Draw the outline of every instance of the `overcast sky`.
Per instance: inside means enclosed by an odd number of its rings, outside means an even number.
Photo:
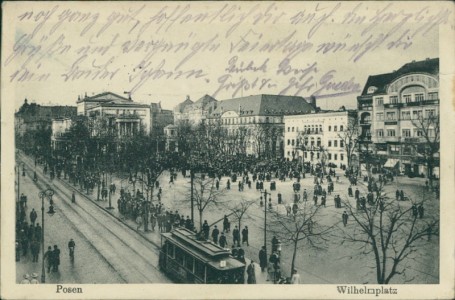
[[[188,7],[183,3],[129,3],[119,7],[105,3],[46,3],[47,21],[38,26],[44,19],[39,15],[39,5],[28,1],[8,15],[4,34],[3,69],[3,80],[14,93],[15,110],[22,104],[25,97],[40,104],[74,105],[79,95],[92,95],[108,91],[123,95],[125,91],[133,91],[132,98],[140,103],[161,102],[163,107],[171,109],[189,95],[192,100],[197,100],[205,94],[212,95],[221,100],[254,94],[283,94],[307,97],[315,93],[326,96],[318,100],[318,105],[324,108],[355,107],[358,90],[362,90],[369,75],[391,72],[411,61],[438,57],[439,43],[437,26],[431,26],[426,23],[431,16],[441,12],[439,8],[425,10],[425,1],[406,5],[404,12],[398,4],[386,8],[386,3],[363,3],[352,13],[356,3],[305,3],[193,3]],[[359,16],[358,24],[341,24],[349,17]],[[393,17],[393,23],[384,22],[385,14]],[[306,49],[297,54],[291,52],[299,46]],[[406,13],[410,14],[407,23],[400,24]],[[383,24],[372,25],[374,20],[381,20]],[[334,42],[331,49],[322,47]],[[330,86],[340,82],[347,82],[343,85]]]

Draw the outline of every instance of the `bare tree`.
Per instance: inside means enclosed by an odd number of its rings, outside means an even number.
[[[339,133],[338,136],[343,142],[343,146],[346,152],[347,160],[347,164],[350,169],[352,166],[352,156],[355,152],[357,148],[358,144],[359,133],[360,133],[358,122],[358,118],[357,114],[348,114],[348,121],[347,128]]]
[[[245,201],[243,198],[240,203],[233,207],[231,207],[227,208],[231,211],[235,218],[238,222],[238,227],[240,231],[241,225],[241,223],[244,216],[247,211],[254,202],[255,201]]]
[[[203,220],[203,214],[206,208],[215,206],[219,206],[223,204],[223,202],[220,198],[221,195],[224,194],[224,189],[216,189],[215,180],[214,178],[210,178],[204,175],[194,176],[194,180],[193,195],[194,203],[199,213],[200,229],[202,228]],[[191,201],[190,193],[188,193],[187,201]]]
[[[309,201],[299,205],[300,206],[296,214],[292,214],[288,216],[284,214],[279,210],[274,211],[273,210],[271,220],[267,223],[268,231],[272,233],[281,241],[285,244],[289,244],[293,246],[293,254],[291,266],[291,271],[295,269],[295,265],[298,249],[304,246],[304,245],[321,250],[326,249],[326,243],[331,232],[335,225],[325,225],[319,221],[319,213],[321,206],[314,206]]]
[[[418,217],[419,206],[425,204],[425,197],[420,201],[411,201],[412,207],[409,203],[396,201],[382,193],[384,187],[380,186],[375,200],[371,203],[362,207],[354,207],[348,202],[345,203],[349,216],[354,220],[355,226],[346,228],[345,233],[345,238],[342,243],[347,242],[359,243],[361,246],[360,250],[363,255],[374,255],[374,266],[371,267],[376,271],[376,279],[378,284],[389,284],[392,279],[396,275],[404,275],[407,282],[413,279],[406,279],[406,261],[414,259],[413,255],[417,254],[419,250],[429,240],[432,235],[439,236],[439,220],[433,216],[422,218]]]
[[[418,117],[411,120],[412,123],[415,127],[423,142],[416,146],[416,150],[418,154],[422,155],[426,163],[427,169],[427,176],[429,179],[430,187],[434,186],[433,185],[433,170],[435,166],[435,155],[439,153],[440,143],[440,124],[439,115],[428,115],[425,117],[421,113]]]

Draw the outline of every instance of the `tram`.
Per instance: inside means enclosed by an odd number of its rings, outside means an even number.
[[[215,244],[210,241],[202,240],[198,240],[195,233],[185,228],[177,228],[172,231],[167,233],[161,233],[161,246],[159,258],[159,263],[160,269],[176,282],[185,283],[212,284],[244,284],[245,264],[232,257],[230,251]]]

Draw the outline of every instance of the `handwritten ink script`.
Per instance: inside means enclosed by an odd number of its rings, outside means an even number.
[[[365,61],[386,59],[389,53],[405,53],[420,48],[422,43],[438,33],[439,26],[453,26],[450,8],[430,6],[425,3],[403,7],[392,3],[349,3],[345,2],[313,3],[183,3],[166,3],[130,4],[120,9],[90,4],[77,6],[73,3],[48,4],[46,9],[36,9],[30,2],[14,16],[15,31],[5,49],[3,67],[10,83],[45,82],[68,84],[91,82],[116,83],[135,95],[187,82],[212,96],[237,97],[244,94],[266,93],[326,97],[335,97],[359,92],[364,82],[355,75]],[[348,67],[355,72],[346,72],[340,66]]]

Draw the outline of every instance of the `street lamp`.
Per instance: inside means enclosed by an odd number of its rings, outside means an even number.
[[[267,193],[267,189],[260,193],[263,194],[264,194],[264,230],[264,248],[266,256],[267,258],[267,234],[266,230],[267,218],[267,195],[271,196],[271,193]]]
[[[42,213],[42,230],[41,234],[42,254],[42,272],[41,279],[42,283],[45,283],[45,275],[44,250],[44,234],[45,230],[44,215],[44,199],[45,197],[49,199],[50,204],[49,211],[47,212],[51,217],[55,213],[53,205],[52,197],[54,194],[54,190],[50,188],[47,189],[39,193],[39,197],[41,198],[42,204],[42,209],[41,207]]]

